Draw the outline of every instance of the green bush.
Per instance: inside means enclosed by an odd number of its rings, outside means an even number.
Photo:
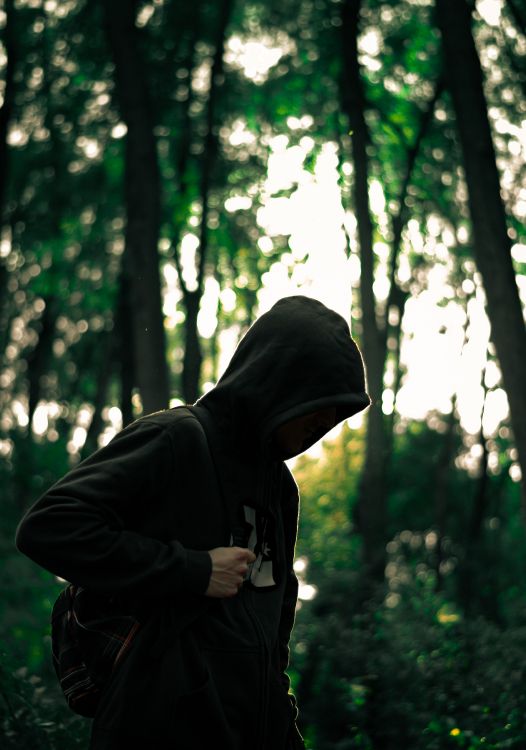
[[[302,605],[298,618],[292,657],[301,675],[297,683],[303,729],[314,750],[345,750],[353,748],[376,750],[420,750],[524,748],[526,744],[526,694],[524,687],[526,672],[526,624],[502,629],[482,618],[466,622],[444,598],[420,583],[411,583],[403,587],[395,598],[379,589],[358,615],[351,593],[355,582],[352,574],[321,588],[318,598]]]
[[[0,681],[0,745],[3,750],[64,750],[85,749],[88,744],[89,722],[71,712],[68,707],[54,676],[44,661],[41,668],[31,673],[25,665],[20,666],[20,660],[13,658],[13,650],[4,644],[1,652]]]

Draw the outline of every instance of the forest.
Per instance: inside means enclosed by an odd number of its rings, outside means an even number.
[[[289,670],[300,709],[299,724],[310,750],[526,749],[526,158],[526,7],[523,0],[148,0],[1,0],[0,5],[0,439],[0,746],[5,750],[69,750],[86,747],[90,721],[70,713],[58,688],[50,657],[50,612],[63,583],[15,550],[14,533],[23,513],[50,485],[140,415],[194,401],[216,382],[235,345],[253,321],[283,295],[315,296],[345,316],[366,362],[370,408],[329,433],[320,445],[290,463],[302,495],[295,568],[301,583]]]

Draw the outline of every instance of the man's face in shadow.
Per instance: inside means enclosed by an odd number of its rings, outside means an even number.
[[[314,412],[293,419],[278,427],[273,434],[273,442],[280,455],[285,458],[289,458],[303,452],[331,429],[336,424],[336,407],[325,407]]]

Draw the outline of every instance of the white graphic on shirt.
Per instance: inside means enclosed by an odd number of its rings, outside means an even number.
[[[247,505],[243,506],[245,523],[249,527],[250,531],[248,538],[247,547],[256,555],[256,559],[249,567],[246,578],[254,586],[259,588],[264,587],[276,586],[273,574],[273,570],[272,549],[265,537],[268,525],[268,519],[261,514],[257,514],[255,509]]]

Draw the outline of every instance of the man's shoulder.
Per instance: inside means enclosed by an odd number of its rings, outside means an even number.
[[[195,415],[191,407],[183,405],[155,412],[141,417],[133,423],[136,427],[150,428],[165,433],[170,437],[176,437],[179,435],[184,435],[185,441],[194,439],[206,439],[202,425]]]
[[[190,407],[182,405],[157,411],[140,417],[133,423],[137,425],[143,424],[146,425],[156,425],[162,428],[168,428],[178,424],[184,420],[189,420],[196,421]]]

